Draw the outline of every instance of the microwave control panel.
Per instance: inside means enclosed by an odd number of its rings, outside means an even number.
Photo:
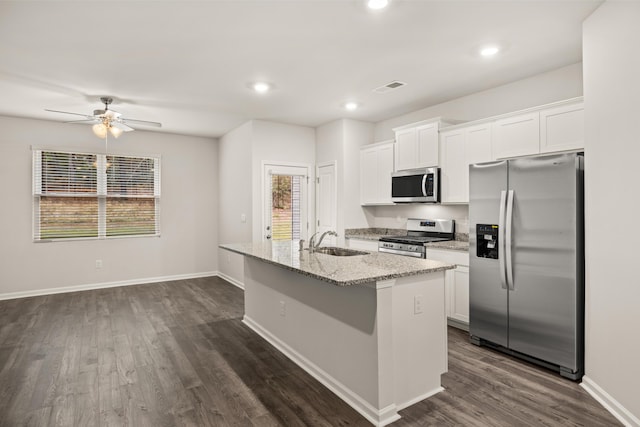
[[[498,249],[499,245],[498,238],[498,225],[488,224],[477,224],[476,229],[476,255],[480,258],[499,259],[499,254]]]

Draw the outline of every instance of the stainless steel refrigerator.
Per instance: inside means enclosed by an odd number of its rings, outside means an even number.
[[[471,165],[469,170],[470,300],[470,327],[471,343],[485,345],[558,371],[562,376],[579,381],[584,373],[584,250],[583,156],[579,152],[500,161]]]

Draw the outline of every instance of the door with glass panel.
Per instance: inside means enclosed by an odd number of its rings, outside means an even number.
[[[264,217],[263,240],[274,240],[278,241],[306,239],[308,223],[307,213],[308,183],[308,168],[304,166],[291,166],[271,164],[266,164],[264,170]]]

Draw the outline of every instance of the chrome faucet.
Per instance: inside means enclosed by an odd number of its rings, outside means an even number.
[[[337,236],[337,232],[330,230],[328,230],[321,234],[320,238],[316,244],[315,241],[315,237],[319,232],[314,233],[309,240],[309,252],[312,253],[319,247],[322,241],[327,234],[333,236]]]

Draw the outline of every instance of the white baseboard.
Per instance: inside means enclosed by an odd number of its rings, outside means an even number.
[[[216,270],[209,272],[205,272],[166,276],[109,282],[81,285],[53,288],[35,290],[19,292],[5,293],[0,294],[0,300],[5,300],[37,296],[74,292],[107,288],[125,286],[129,286],[152,283],[207,277],[216,276],[220,275]]]
[[[217,272],[217,275],[221,278],[227,281],[233,285],[243,290],[244,290],[244,283],[241,282],[221,272]]]
[[[628,427],[640,427],[640,419],[635,416],[592,380],[586,376],[583,376],[581,386],[606,409],[624,425]]]
[[[408,401],[397,405],[397,409],[398,411],[402,410],[434,395],[445,390],[443,387],[437,387],[437,388],[426,393],[422,395]]]
[[[350,389],[293,349],[263,328],[249,317],[245,315],[242,322],[259,335],[330,390],[374,425],[380,427],[385,426],[401,418],[397,413],[397,406],[393,404],[379,410],[375,408]]]

